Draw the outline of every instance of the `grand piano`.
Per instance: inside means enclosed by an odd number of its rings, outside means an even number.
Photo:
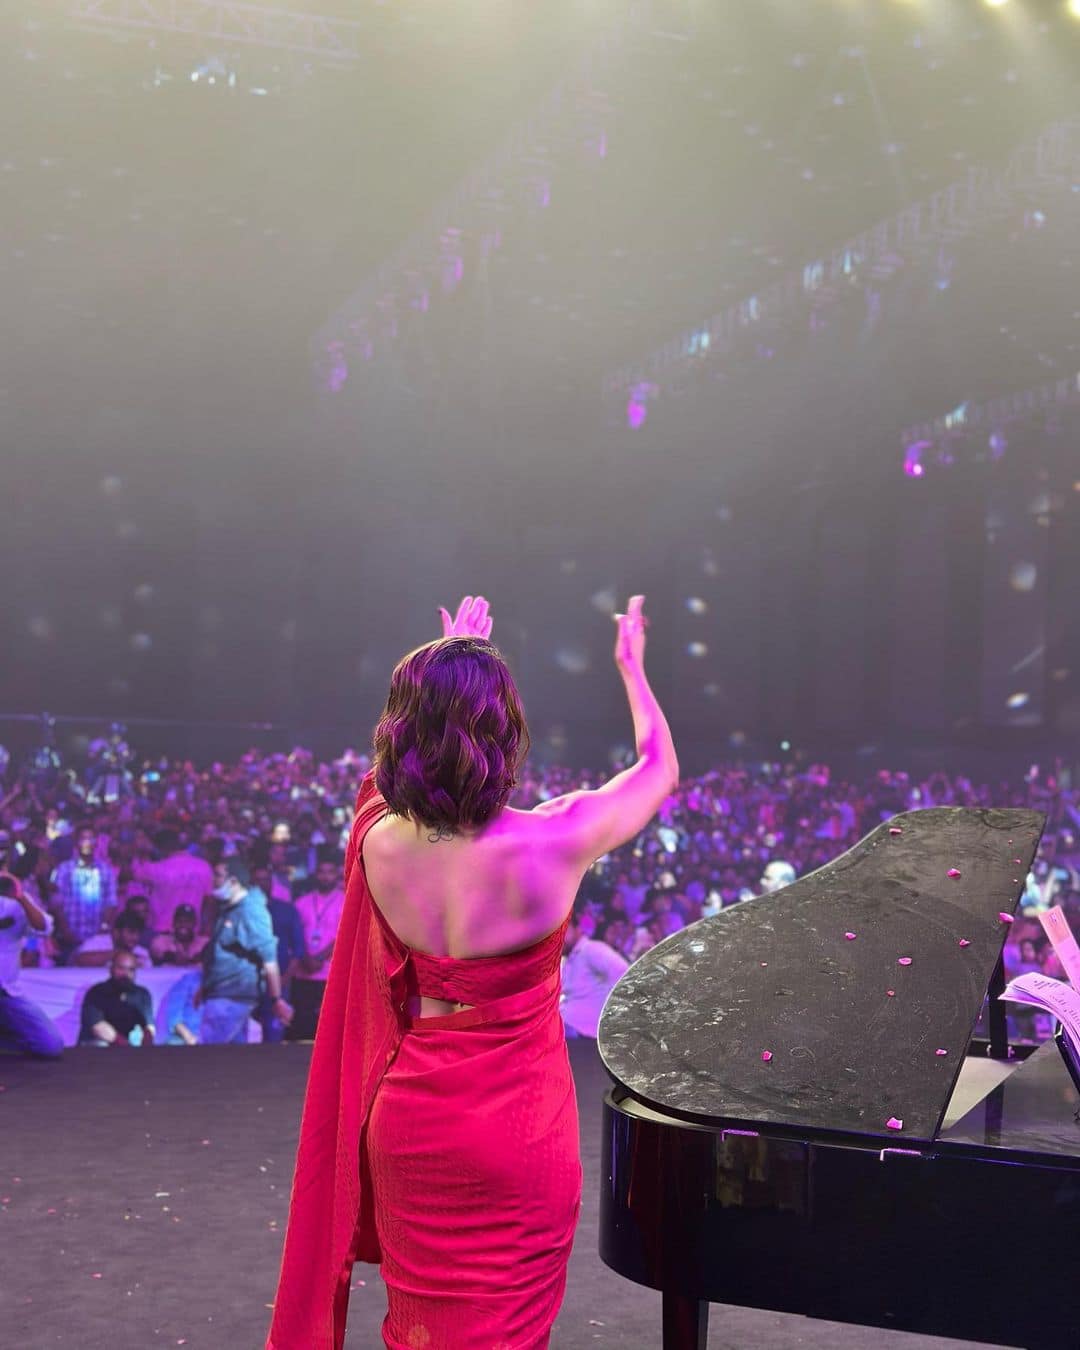
[[[829,865],[785,888],[700,921],[664,940],[629,969],[611,992],[601,1018],[597,1045],[613,1084],[604,1097],[600,1255],[609,1268],[663,1293],[663,1350],[705,1350],[710,1301],[1037,1350],[1079,1350],[1080,1341],[1080,1097],[1056,1042],[1048,1041],[949,1127],[944,1126],[965,1055],[1003,947],[1045,820],[1033,811],[935,808],[897,816]]]

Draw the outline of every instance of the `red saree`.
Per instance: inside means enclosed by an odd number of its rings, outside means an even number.
[[[346,899],[312,1053],[280,1277],[266,1350],[342,1350],[353,1262],[379,1263],[389,1295],[382,1340],[392,1350],[537,1350],[545,1346],[565,1291],[566,1270],[580,1207],[581,1183],[577,1106],[559,1010],[559,973],[565,925],[523,952],[481,959],[438,958],[401,944],[371,900],[360,854],[365,831],[387,810],[370,773],[362,784],[345,862]],[[404,1011],[409,995],[416,994],[476,1005],[450,1016],[411,1019]]]

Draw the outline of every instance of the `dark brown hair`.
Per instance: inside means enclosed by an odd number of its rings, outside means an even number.
[[[531,744],[520,696],[505,660],[494,644],[476,637],[448,637],[420,646],[402,658],[394,670],[387,702],[375,729],[373,761],[376,787],[394,814],[407,817],[440,831],[476,828],[490,822],[506,804]]]

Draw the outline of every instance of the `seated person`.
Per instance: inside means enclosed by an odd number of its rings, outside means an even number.
[[[172,964],[179,966],[192,966],[201,964],[201,955],[208,938],[197,934],[197,915],[193,905],[181,902],[174,911],[172,931],[154,936],[150,945],[150,955],[155,965]]]
[[[140,922],[137,915],[124,910],[114,919],[111,933],[99,933],[85,940],[74,952],[68,964],[76,966],[105,966],[111,963],[114,952],[126,952],[133,955],[139,968],[149,967],[151,963],[150,953],[139,944]]]
[[[138,940],[139,945],[149,950],[151,946],[151,940],[154,935],[150,925],[150,900],[145,894],[137,893],[132,893],[128,895],[121,908],[130,915],[134,914],[141,924]]]
[[[135,956],[131,951],[119,950],[114,953],[110,968],[110,979],[91,986],[84,995],[81,1011],[78,1044],[99,1046],[120,1045],[151,1045],[154,1039],[153,1009],[150,991],[135,982],[137,968]]]

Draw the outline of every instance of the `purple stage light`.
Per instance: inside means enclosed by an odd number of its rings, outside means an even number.
[[[924,440],[912,443],[906,448],[903,466],[903,470],[906,476],[917,478],[924,476],[925,468],[921,461],[924,451],[930,448],[932,443]]]

